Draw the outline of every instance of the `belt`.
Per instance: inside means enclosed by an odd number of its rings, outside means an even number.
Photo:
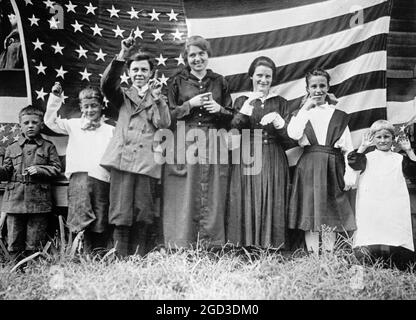
[[[50,183],[50,182],[43,180],[37,179],[33,177],[28,174],[26,175],[17,174],[9,181],[12,182],[18,182],[26,184],[32,183],[31,184]]]
[[[318,152],[332,154],[340,156],[342,156],[342,153],[340,148],[336,148],[328,146],[318,145],[312,145],[310,146],[305,146],[304,149],[304,153]]]
[[[216,124],[212,123],[195,122],[191,122],[193,123],[186,123],[186,126],[192,128],[217,128]]]

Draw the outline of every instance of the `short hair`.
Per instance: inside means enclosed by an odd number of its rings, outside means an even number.
[[[386,130],[390,132],[392,135],[394,139],[395,135],[395,129],[393,125],[389,121],[385,120],[377,120],[371,125],[370,130],[371,134],[375,134],[377,132],[381,130]]]
[[[21,120],[22,116],[27,115],[37,115],[43,123],[43,121],[44,111],[41,109],[37,107],[30,105],[28,105],[20,110],[19,115],[19,123]]]
[[[320,68],[317,68],[313,70],[308,72],[307,73],[305,77],[307,87],[308,85],[309,87],[309,79],[313,76],[322,76],[326,78],[328,86],[329,86],[330,82],[330,77],[329,73],[324,70]]]
[[[139,51],[131,56],[127,59],[127,68],[130,68],[131,63],[134,61],[148,61],[151,71],[154,67],[153,56],[151,53],[143,51]]]
[[[250,65],[249,69],[248,70],[248,74],[251,78],[252,77],[255,71],[258,66],[262,66],[269,67],[272,71],[272,79],[275,80],[276,74],[276,66],[273,60],[268,57],[264,56],[260,56],[253,60],[253,61]]]
[[[183,54],[185,62],[187,63],[187,56],[189,51],[189,47],[191,46],[195,46],[201,49],[202,50],[207,52],[209,58],[210,57],[212,56],[212,50],[209,41],[204,38],[201,36],[196,35],[190,37],[186,40],[184,49]]]
[[[103,95],[100,89],[96,87],[91,86],[87,86],[79,92],[78,99],[79,97],[79,102],[84,99],[90,99],[94,98],[98,100],[102,105],[103,101]]]

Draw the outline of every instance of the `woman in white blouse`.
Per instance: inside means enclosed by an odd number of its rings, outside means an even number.
[[[328,103],[329,99],[328,94],[330,77],[328,73],[321,69],[316,69],[306,75],[308,97],[296,116],[292,117],[287,129],[289,136],[297,141],[304,151],[297,164],[294,174],[289,209],[289,229],[300,229],[305,231],[305,240],[308,251],[319,252],[319,233],[324,225],[330,227],[332,231],[328,239],[322,242],[328,246],[324,249],[332,250],[335,242],[336,232],[355,230],[356,226],[353,210],[345,192],[352,183],[344,181],[346,166],[346,155],[353,150],[350,132],[348,126],[349,116],[344,112],[336,109]]]

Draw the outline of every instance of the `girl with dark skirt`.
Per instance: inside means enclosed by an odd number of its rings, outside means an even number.
[[[353,150],[350,132],[348,126],[349,117],[345,112],[336,109],[328,103],[328,94],[330,77],[328,73],[321,69],[316,69],[306,75],[306,81],[308,97],[296,116],[292,117],[287,129],[289,137],[295,139],[304,150],[296,166],[293,179],[289,210],[289,228],[304,230],[306,246],[308,251],[319,252],[320,233],[323,225],[330,227],[329,240],[322,243],[328,245],[323,249],[331,251],[335,243],[336,236],[335,232],[351,231],[356,229],[354,214],[346,192],[353,185],[352,178],[352,170],[346,173],[346,160],[345,155]]]
[[[248,71],[253,87],[253,92],[237,98],[234,104],[234,109],[238,111],[234,116],[231,126],[240,130],[245,129],[250,129],[250,141],[243,140],[240,152],[246,152],[253,149],[256,142],[261,144],[260,170],[249,172],[242,153],[240,163],[232,166],[230,189],[230,196],[227,220],[227,240],[233,244],[241,246],[253,246],[267,248],[284,248],[287,243],[287,214],[289,195],[289,174],[287,158],[281,143],[289,140],[286,129],[289,112],[287,102],[283,97],[270,92],[272,81],[276,79],[276,65],[270,58],[262,56],[255,59],[251,64]],[[244,147],[245,142],[250,145],[250,149]]]

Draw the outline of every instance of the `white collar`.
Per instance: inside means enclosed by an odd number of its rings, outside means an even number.
[[[319,110],[322,109],[320,110],[331,109],[335,109],[329,105],[328,102],[323,103],[325,104],[319,105],[318,105],[314,108],[311,109]]]
[[[269,91],[269,93],[268,95],[263,97],[261,92],[255,92],[253,91],[249,92],[245,92],[241,94],[241,95],[253,100],[259,99],[260,100],[264,103],[266,100],[277,96],[279,95],[276,91],[272,90],[274,91]]]
[[[142,87],[140,88],[133,84],[132,86],[137,90],[139,96],[143,97],[145,95],[149,88],[148,84],[146,84]]]

